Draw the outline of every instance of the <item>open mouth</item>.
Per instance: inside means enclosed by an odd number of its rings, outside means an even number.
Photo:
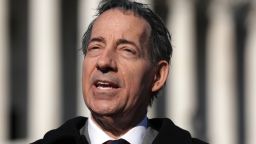
[[[94,82],[94,86],[97,88],[104,89],[115,89],[119,88],[119,85],[117,83],[109,81],[103,80],[97,80]]]

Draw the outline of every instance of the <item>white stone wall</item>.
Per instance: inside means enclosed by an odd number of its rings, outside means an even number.
[[[28,137],[25,139],[12,141],[8,140],[9,126],[8,114],[9,106],[8,81],[9,74],[8,67],[10,55],[8,49],[8,4],[7,0],[0,0],[0,143],[12,144],[19,143],[27,143],[33,140],[41,138],[46,131],[58,127],[61,123],[61,100],[60,91],[61,79],[59,75],[61,72],[60,63],[60,32],[58,27],[60,24],[60,0],[29,0],[29,7],[29,82],[28,131]],[[211,144],[237,144],[238,128],[237,112],[236,87],[237,77],[235,58],[236,53],[235,48],[235,38],[233,14],[232,8],[240,2],[234,2],[227,0],[213,0],[208,10],[209,20],[206,49],[206,74],[207,78],[206,97],[207,136],[208,140]],[[167,25],[171,33],[174,50],[169,77],[166,88],[166,115],[174,121],[179,126],[190,131],[194,137],[196,132],[192,124],[198,102],[196,97],[198,93],[197,89],[196,60],[195,29],[195,12],[194,1],[184,0],[172,0],[167,4],[170,8]],[[256,107],[256,75],[255,77],[256,69],[256,17],[256,5],[252,2],[247,23],[248,29],[248,34],[246,42],[245,57],[245,119],[246,133],[245,140],[248,144],[252,144],[256,143],[255,132],[256,134],[256,115],[255,111]],[[78,47],[81,47],[81,38],[88,25],[95,15],[97,5],[100,0],[78,0]],[[82,65],[83,56],[81,53],[78,58],[78,72],[77,76],[78,88],[78,100],[77,98],[78,115],[88,116],[89,112],[84,104],[81,87]],[[155,117],[157,114],[155,103],[149,110],[149,117]],[[153,5],[151,0],[146,2]]]

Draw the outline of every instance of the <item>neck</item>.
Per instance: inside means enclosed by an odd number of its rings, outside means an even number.
[[[143,119],[146,115],[146,111],[143,113],[125,114],[122,113],[113,115],[104,115],[104,116],[93,113],[92,114],[92,118],[96,123],[96,124],[100,126],[103,131],[111,137],[115,139],[119,138],[121,136],[131,129],[132,128],[136,126],[139,122],[143,120]]]

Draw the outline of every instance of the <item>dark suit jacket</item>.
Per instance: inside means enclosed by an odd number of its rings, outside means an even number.
[[[192,138],[188,131],[186,131],[178,127],[170,120],[166,118],[157,118],[155,119],[149,119],[148,124],[148,130],[150,129],[156,132],[154,137],[152,144],[206,144],[206,143],[198,139]],[[88,140],[87,140],[85,135],[80,134],[81,129],[82,129],[87,121],[87,118],[83,117],[77,117],[68,121],[58,128],[47,132],[43,138],[32,143],[33,144],[88,144]],[[149,134],[144,137],[150,137],[150,132]]]

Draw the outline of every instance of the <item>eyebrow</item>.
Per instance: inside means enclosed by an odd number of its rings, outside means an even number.
[[[95,37],[91,39],[90,39],[89,43],[94,42],[100,42],[105,43],[105,39],[102,37]]]
[[[125,44],[130,44],[136,47],[137,48],[138,48],[137,44],[133,42],[126,39],[119,39],[116,43],[116,45]]]
[[[133,42],[126,39],[118,39],[117,43],[116,41],[116,46],[122,44],[130,44],[136,46],[134,47],[138,47],[136,43]],[[99,42],[106,43],[105,39],[102,37],[96,37],[92,38],[89,42],[89,43],[94,42]]]

